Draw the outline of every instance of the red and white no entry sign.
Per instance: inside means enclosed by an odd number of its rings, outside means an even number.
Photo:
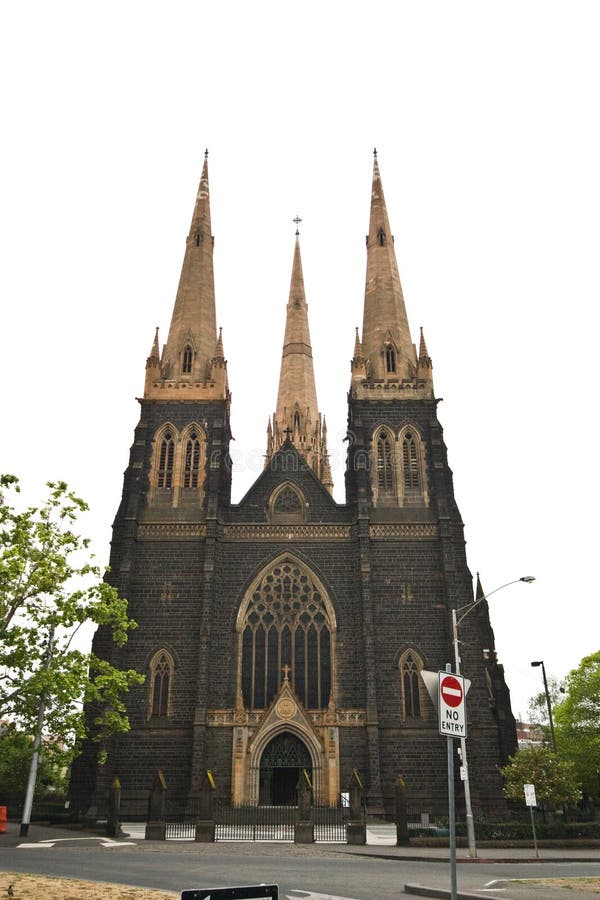
[[[454,675],[447,675],[441,680],[440,689],[442,697],[444,703],[453,708],[457,707],[463,702],[463,689],[462,684]]]
[[[439,727],[440,733],[457,738],[465,738],[467,730],[465,698],[467,684],[461,675],[456,675],[446,672],[439,672]]]

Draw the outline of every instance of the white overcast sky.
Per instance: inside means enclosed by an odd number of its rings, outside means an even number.
[[[327,417],[336,499],[343,500],[342,444],[355,325],[361,325],[373,146],[377,149],[412,334],[425,328],[456,494],[465,525],[469,565],[488,591],[528,573],[537,582],[511,586],[490,600],[498,652],[506,668],[515,714],[526,714],[528,698],[543,686],[530,660],[544,659],[548,674],[560,678],[600,645],[597,575],[598,535],[597,319],[600,188],[598,6],[597,2],[425,2],[286,2],[70,2],[20,2],[2,4],[0,19],[2,139],[0,145],[1,330],[3,363],[1,469],[19,475],[28,500],[40,500],[44,481],[64,478],[92,507],[80,526],[105,564],[143,386],[145,363],[157,324],[165,341],[204,152],[208,146],[217,302],[233,398],[234,500],[242,496],[259,472],[268,416],[274,411],[297,213],[302,217],[301,244],[320,411]]]

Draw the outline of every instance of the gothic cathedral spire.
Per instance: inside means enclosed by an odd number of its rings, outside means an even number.
[[[268,442],[266,458],[266,465],[288,436],[330,493],[333,487],[327,454],[325,422],[318,410],[308,319],[308,310],[305,294],[299,239],[296,235],[293,264],[288,304],[276,410],[268,426]]]
[[[206,153],[191,223],[167,341],[158,367],[154,358],[155,346],[147,365],[145,395],[146,399],[169,399],[175,396],[179,399],[228,399],[229,395],[221,335],[217,336],[213,266],[213,237],[211,231],[210,205],[207,155]]]
[[[422,371],[410,333],[391,231],[376,154],[374,160],[369,229],[367,240],[367,266],[361,349],[360,358],[355,355],[352,364],[352,383],[362,382],[404,385],[420,380]],[[431,382],[430,370],[427,381]]]

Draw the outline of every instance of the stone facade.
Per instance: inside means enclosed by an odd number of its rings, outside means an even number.
[[[237,803],[286,802],[296,769],[309,767],[317,801],[334,804],[350,784],[354,768],[361,773],[371,813],[393,815],[397,776],[405,780],[409,806],[443,814],[447,807],[446,742],[438,733],[436,713],[419,676],[420,669],[441,670],[452,659],[451,610],[474,602],[473,587],[431,377],[431,364],[423,339],[418,354],[407,342],[407,324],[378,169],[375,163],[364,330],[370,343],[364,350],[357,335],[348,403],[348,449],[345,504],[331,497],[328,467],[315,466],[291,427],[270,445],[268,465],[239,505],[231,503],[229,391],[220,335],[198,338],[194,332],[197,309],[214,303],[209,232],[201,233],[199,223],[209,223],[206,163],[181,276],[194,271],[195,284],[181,284],[164,366],[155,340],[147,365],[146,387],[114,527],[109,579],[129,602],[129,614],[140,624],[122,649],[100,629],[93,650],[120,666],[145,672],[147,681],[126,698],[132,731],[111,740],[107,765],[97,769],[90,742],[73,769],[72,793],[90,799],[118,774],[124,790],[150,790],[160,768],[173,795],[197,795],[206,769],[212,770],[219,794]],[[486,601],[461,626],[462,670],[472,681],[468,705],[471,790],[475,813],[503,808],[498,767],[516,747],[514,721],[501,666],[496,663]],[[294,400],[289,370],[282,366],[287,410]],[[314,387],[310,385],[312,424],[321,428]],[[391,321],[379,321],[375,283],[383,286],[382,314]],[[212,324],[212,310],[199,318]]]

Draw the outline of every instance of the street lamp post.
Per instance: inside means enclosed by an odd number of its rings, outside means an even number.
[[[544,663],[543,660],[531,661],[531,667],[541,667],[542,671],[547,707],[548,711],[552,745],[555,753],[557,749],[556,743],[553,719],[552,706],[548,686]]]
[[[460,658],[458,632],[458,627],[470,612],[483,601],[488,599],[491,595],[513,584],[520,582],[530,583],[535,580],[535,576],[524,576],[502,585],[471,603],[456,609],[452,609],[452,626],[455,667],[456,674],[460,674]],[[466,740],[463,736],[460,740],[461,762],[463,768],[467,834],[468,838],[469,854],[473,859],[477,857],[473,814],[471,802],[470,785],[467,756]]]

